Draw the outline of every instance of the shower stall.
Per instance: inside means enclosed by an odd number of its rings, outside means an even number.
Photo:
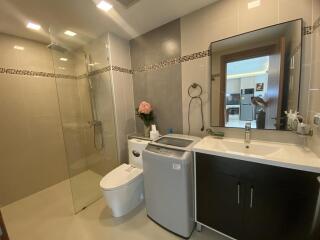
[[[51,51],[56,79],[56,84],[66,156],[74,209],[76,213],[80,211],[101,197],[101,193],[99,183],[102,177],[117,166],[119,165],[117,153],[117,145],[113,98],[110,71],[100,71],[105,66],[109,66],[108,57],[109,53],[105,43],[105,38],[100,38],[76,50],[68,50],[60,45],[53,43],[48,46]]]
[[[61,31],[55,35],[50,30],[51,42],[38,42],[33,40],[0,33],[0,42],[3,46],[0,56],[0,107],[2,114],[0,121],[2,128],[0,139],[0,209],[5,219],[14,219],[10,226],[19,224],[19,219],[26,219],[33,215],[26,210],[30,200],[34,201],[33,206],[39,206],[39,221],[41,221],[41,208],[44,212],[66,206],[64,212],[77,213],[103,196],[99,184],[102,178],[121,163],[127,162],[128,153],[127,146],[127,135],[135,131],[135,120],[132,73],[128,72],[113,71],[111,66],[119,64],[130,57],[129,42],[107,33],[98,38],[70,46],[70,40],[61,42]]]

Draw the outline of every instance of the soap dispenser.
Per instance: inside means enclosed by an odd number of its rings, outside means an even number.
[[[153,140],[157,139],[159,136],[159,132],[156,128],[156,125],[153,124],[151,127],[150,135],[150,139]]]

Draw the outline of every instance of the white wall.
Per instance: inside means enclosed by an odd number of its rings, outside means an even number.
[[[312,14],[313,6],[320,0],[261,0],[261,6],[249,10],[247,6],[248,0],[223,0],[185,16],[181,18],[181,55],[185,55],[201,51],[208,49],[211,42],[256,29],[283,22],[299,18],[303,18],[304,22],[308,25],[312,25]],[[188,127],[187,123],[188,105],[189,99],[187,93],[187,88],[191,83],[196,82],[202,85],[204,92],[203,96],[204,104],[204,108],[205,128],[210,127],[210,70],[209,57],[182,63],[182,93],[183,115],[183,129],[186,134]],[[302,86],[302,95],[307,96],[308,84],[310,76],[311,42],[311,35],[304,36],[302,76],[303,81]],[[205,135],[200,131],[201,125],[199,106],[192,106],[191,122],[192,124],[191,133],[195,135]],[[292,139],[292,134],[284,132],[275,132],[275,135],[269,131],[266,137],[265,131],[256,130],[253,136],[273,138],[277,136],[275,140],[288,140]],[[237,136],[240,130],[222,129],[228,134]],[[307,97],[302,97],[302,108],[307,109],[308,99]]]
[[[318,26],[312,35],[312,49],[311,72],[311,80],[309,83],[309,102],[308,117],[310,122],[312,122],[312,118],[316,113],[320,113],[320,68],[319,69],[320,63],[320,27]],[[312,138],[309,138],[310,142],[310,146],[313,151],[320,157],[320,127],[314,126],[314,134]],[[314,4],[313,21],[316,22],[320,17],[320,1],[316,1]]]
[[[111,75],[112,79],[114,95],[115,113],[117,136],[119,159],[121,163],[128,162],[127,135],[136,132],[135,115],[134,101],[133,88],[133,81],[132,74],[125,73],[117,71],[111,71]],[[131,65],[130,48],[129,41],[123,39],[111,33],[108,33],[108,37],[110,57],[110,63],[112,66],[116,66],[128,69],[131,69]]]

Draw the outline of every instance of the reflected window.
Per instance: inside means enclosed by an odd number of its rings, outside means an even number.
[[[226,90],[225,111],[226,113],[225,126],[230,127],[243,128],[246,122],[250,121],[253,128],[265,128],[265,107],[263,104],[259,104],[254,100],[261,99],[265,102],[267,97],[269,62],[269,56],[262,56],[253,58],[226,63]]]

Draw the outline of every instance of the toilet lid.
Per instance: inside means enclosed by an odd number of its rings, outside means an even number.
[[[138,176],[142,174],[142,169],[136,168],[130,165],[126,164],[123,164],[113,170],[104,177],[102,179],[100,182],[100,187],[105,190],[112,190],[128,184],[135,180]]]

